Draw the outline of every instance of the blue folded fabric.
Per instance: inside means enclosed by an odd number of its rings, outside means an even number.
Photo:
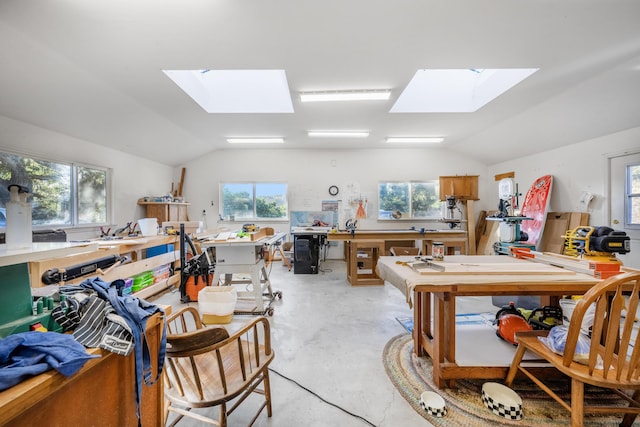
[[[39,332],[33,331],[11,335],[0,340],[0,390],[6,389],[28,378],[53,369],[68,377],[74,374],[90,359],[101,356],[87,354],[84,346],[74,340],[72,335],[53,332]]]

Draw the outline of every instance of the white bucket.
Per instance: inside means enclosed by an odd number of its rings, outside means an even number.
[[[198,292],[198,308],[202,317],[203,324],[217,324],[230,323],[233,317],[234,312],[237,300],[237,293],[234,286],[206,286]]]
[[[140,228],[142,235],[146,237],[150,236],[154,236],[158,234],[158,227],[157,218],[143,218],[138,220],[138,224]]]

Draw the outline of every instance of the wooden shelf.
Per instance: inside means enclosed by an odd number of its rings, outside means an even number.
[[[159,224],[170,221],[188,221],[188,214],[187,209],[190,203],[182,202],[151,202],[139,201],[138,204],[146,207],[146,217],[151,218],[157,218]]]
[[[118,279],[124,279],[166,264],[179,263],[179,246],[172,251],[148,257],[147,250],[154,247],[171,244],[179,245],[179,240],[174,236],[154,236],[117,240],[110,240],[98,241],[98,249],[65,256],[40,260],[29,263],[31,287],[40,287],[45,286],[41,279],[42,275],[46,270],[54,268],[59,269],[88,262],[110,255],[128,256],[133,262],[120,265],[112,269],[107,268],[105,274],[93,273],[67,281],[64,284],[75,284],[83,281],[90,277],[98,276],[107,281],[112,281]],[[144,298],[154,295],[179,282],[180,274],[175,274],[135,293],[135,297]]]

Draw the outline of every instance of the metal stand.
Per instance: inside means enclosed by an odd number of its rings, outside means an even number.
[[[236,310],[233,314],[246,315],[273,315],[273,309],[271,305],[276,298],[282,299],[282,292],[278,291],[274,292],[271,285],[265,265],[264,260],[262,258],[254,264],[249,266],[245,264],[217,264],[212,284],[215,286],[219,284],[221,278],[224,275],[223,285],[246,284],[250,285],[251,289],[237,292],[238,298],[255,302],[255,307],[251,310]],[[233,280],[233,273],[248,273],[252,276],[250,280]]]

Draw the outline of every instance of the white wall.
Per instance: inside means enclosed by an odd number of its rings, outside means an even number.
[[[202,210],[206,210],[207,228],[226,227],[232,230],[238,229],[243,223],[218,222],[219,206],[219,182],[224,181],[287,181],[289,188],[289,209],[295,211],[319,211],[323,201],[344,198],[349,183],[357,183],[363,196],[369,199],[368,213],[374,218],[361,220],[359,226],[364,229],[403,228],[417,227],[446,228],[446,224],[402,221],[388,223],[377,221],[377,190],[379,181],[408,180],[437,180],[440,175],[475,175],[486,176],[486,166],[479,162],[443,149],[393,149],[328,151],[250,149],[217,151],[186,164],[186,179],[183,193],[190,204],[190,219],[200,220]],[[262,226],[271,226],[277,231],[288,232],[290,223],[258,223]],[[327,193],[330,185],[338,185],[340,193],[335,199]],[[484,182],[479,184],[480,202],[487,200]],[[338,249],[331,252],[330,257],[342,257]],[[489,206],[492,210],[498,202],[492,199]],[[476,210],[484,208],[478,203]]]
[[[284,181],[289,183],[290,210],[320,210],[322,200],[332,199],[327,190],[330,185],[339,185],[342,197],[348,184],[357,182],[363,195],[370,196],[369,212],[375,216],[377,209],[377,185],[379,181],[436,179],[442,175],[479,175],[479,200],[475,206],[476,216],[480,210],[494,210],[497,206],[497,187],[493,175],[514,171],[523,194],[537,177],[546,174],[555,175],[550,210],[559,211],[580,211],[579,197],[582,191],[589,191],[597,197],[590,206],[591,225],[607,225],[609,221],[606,162],[608,155],[637,150],[640,146],[640,127],[553,150],[489,166],[444,149],[389,149],[330,151],[278,150],[258,149],[216,151],[184,165],[187,169],[183,194],[190,203],[189,214],[191,220],[202,220],[201,212],[205,210],[208,229],[220,226],[237,229],[242,223],[218,223],[218,194],[220,181]],[[144,216],[144,211],[136,202],[142,196],[167,194],[173,183],[178,183],[181,168],[174,168],[107,148],[90,142],[0,116],[0,149],[67,162],[78,162],[111,168],[113,172],[113,225],[120,225]],[[442,223],[386,222],[368,219],[361,222],[360,227],[370,229],[422,227],[445,228]],[[640,268],[640,241],[632,240],[632,253],[621,257],[627,266]],[[73,234],[70,238],[94,237],[96,229],[89,229]],[[280,231],[288,231],[289,223],[263,223]]]
[[[44,157],[48,159],[69,162],[76,162],[113,169],[112,180],[113,212],[112,222],[116,226],[121,226],[132,220],[136,220],[144,216],[144,209],[136,204],[139,198],[148,195],[161,195],[169,192],[174,178],[174,168],[117,151],[83,140],[37,127],[5,117],[0,116],[0,149],[21,154]],[[97,231],[92,228],[68,233],[68,239],[82,239],[96,236]]]
[[[640,127],[628,130],[537,154],[489,166],[488,171],[490,176],[515,170],[516,181],[520,184],[522,194],[539,176],[550,174],[554,176],[550,209],[554,211],[581,211],[580,196],[583,191],[588,191],[595,195],[594,201],[589,205],[590,225],[596,226],[609,225],[609,206],[607,158],[611,155],[640,150]],[[620,257],[625,266],[640,268],[640,241],[631,240],[632,252]]]

